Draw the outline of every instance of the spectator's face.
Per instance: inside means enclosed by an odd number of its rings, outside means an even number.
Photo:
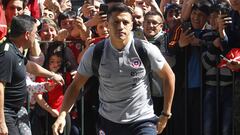
[[[202,11],[195,9],[194,9],[191,14],[191,19],[192,27],[195,29],[202,29],[205,24],[207,20],[207,15],[202,12]]]
[[[102,4],[98,1],[94,1],[94,14],[97,14],[99,12],[100,4]]]
[[[141,8],[137,7],[134,9],[133,18],[133,22],[134,28],[141,27],[143,26],[144,17],[143,14],[143,10]]]
[[[62,20],[60,25],[62,29],[66,29],[70,32],[71,32],[73,28],[73,24],[74,20],[73,18],[68,18],[63,20]]]
[[[160,16],[156,15],[150,15],[146,17],[145,18],[143,25],[143,28],[144,34],[147,38],[151,38],[158,34],[162,29],[163,26],[162,19]]]
[[[232,8],[235,10],[240,11],[240,0],[229,0]]]
[[[52,26],[46,23],[44,23],[40,32],[40,36],[42,41],[52,41],[57,34],[57,33],[56,29]]]
[[[107,26],[107,23],[105,22],[98,24],[96,28],[96,33],[97,33],[99,37],[107,37],[109,34]]]
[[[210,14],[209,18],[209,22],[212,27],[212,28],[216,30],[218,27],[217,19],[218,17],[218,13],[216,12],[214,12]]]
[[[61,57],[56,56],[58,55],[54,55],[50,57],[49,60],[49,70],[56,73],[61,67],[62,60]]]
[[[8,26],[10,25],[13,17],[19,15],[21,15],[23,12],[23,1],[17,0],[10,0],[8,4],[7,5],[6,10],[5,8],[5,13]]]
[[[46,17],[52,19],[52,20],[55,19],[55,14],[50,10],[46,8],[45,8],[43,12],[43,17]]]
[[[176,19],[180,18],[180,15],[178,10],[174,9],[170,9],[167,13],[167,16],[166,21],[169,22],[174,21]]]
[[[146,13],[151,10],[151,7],[144,2],[144,0],[135,0],[135,5],[141,7],[144,11]]]
[[[118,42],[123,42],[128,40],[133,26],[132,17],[130,13],[126,12],[113,12],[110,16],[108,20],[108,27],[110,31],[109,32],[111,39]]]
[[[62,2],[60,4],[62,10],[64,11],[70,9],[72,9],[72,4],[70,0],[62,0]]]

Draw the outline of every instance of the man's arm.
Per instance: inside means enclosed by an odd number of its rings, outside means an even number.
[[[1,80],[0,83],[0,134],[6,135],[5,134],[7,135],[8,133],[8,129],[6,125],[4,111],[4,91],[5,87],[3,82]]]
[[[47,70],[36,63],[32,62],[33,61],[28,61],[27,65],[26,66],[27,72],[28,72],[36,76],[41,76],[51,78],[57,82],[58,83],[62,85],[64,84],[64,81],[61,75],[56,74]]]
[[[193,4],[198,0],[184,0],[182,7],[181,14],[181,21],[183,22],[189,20],[192,10]]]
[[[157,72],[163,83],[163,89],[164,99],[163,112],[169,114],[171,113],[172,100],[173,100],[175,88],[175,76],[173,72],[168,63],[165,63],[162,69]]]
[[[77,73],[73,81],[67,89],[66,92],[64,96],[64,100],[62,106],[61,111],[58,118],[55,123],[54,123],[52,127],[53,129],[53,133],[54,135],[58,135],[59,131],[61,134],[65,125],[65,118],[67,113],[68,113],[75,102],[77,98],[78,97],[80,92],[80,88],[85,84],[89,77],[84,76],[78,73]]]
[[[167,122],[167,121],[171,115],[171,111],[172,103],[174,95],[175,87],[175,76],[168,63],[165,63],[162,69],[157,71],[158,76],[161,78],[163,83],[162,82],[163,87],[164,101],[162,113],[159,118],[159,121],[157,126],[158,132],[158,134],[160,134],[166,126]]]

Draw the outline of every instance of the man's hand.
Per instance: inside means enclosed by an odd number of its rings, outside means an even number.
[[[101,15],[102,12],[97,13],[96,15],[94,15],[92,19],[88,20],[85,24],[87,27],[91,27],[95,26],[100,23],[107,21],[107,16],[108,15],[104,14]]]
[[[55,122],[52,127],[53,133],[53,135],[59,135],[60,132],[62,135],[66,122],[65,117],[64,117],[60,115]]]
[[[92,17],[93,14],[94,16],[95,9],[94,5],[92,5],[88,3],[85,2],[83,6],[82,7],[81,11],[82,11],[84,17],[89,18],[87,17]]]
[[[44,2],[44,6],[48,7],[47,8],[52,10],[57,13],[62,12],[62,11],[61,7],[57,0],[45,0]]]
[[[59,31],[56,37],[54,37],[54,40],[59,41],[65,41],[66,39],[69,35],[69,33],[67,29],[63,29],[59,30]]]
[[[240,69],[240,62],[236,61],[237,60],[229,59],[232,61],[227,63],[227,67],[228,67],[233,70],[235,71],[236,69],[236,71]]]
[[[217,19],[216,17],[218,25],[219,32],[220,31],[221,31],[225,29],[227,25],[228,24],[232,23],[232,18],[230,17],[227,16],[229,15],[219,15]]]
[[[194,33],[192,32],[193,33],[188,33],[192,30],[190,29],[186,30],[184,33],[183,30],[181,32],[179,41],[179,45],[180,47],[184,47],[188,46],[191,42],[192,41],[194,40]]]
[[[52,79],[57,83],[61,85],[65,84],[64,83],[64,80],[62,76],[58,74],[54,73],[52,74],[54,75],[50,78]]]
[[[0,124],[0,135],[8,135],[8,129],[6,125],[6,123],[1,121]]]
[[[165,127],[166,127],[168,119],[167,117],[160,115],[159,120],[157,124],[157,134],[161,134]]]

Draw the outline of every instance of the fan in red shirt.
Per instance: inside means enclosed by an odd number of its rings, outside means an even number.
[[[36,80],[36,82],[45,82],[47,81],[53,84],[54,86],[55,83],[55,86],[52,90],[47,93],[37,93],[35,96],[37,102],[40,106],[41,107],[48,112],[48,131],[51,131],[51,128],[52,125],[55,121],[58,116],[63,102],[64,96],[64,86],[57,84],[50,78],[41,77],[37,77]],[[52,45],[52,46],[48,48],[48,55],[45,62],[44,66],[49,70],[57,74],[64,74],[63,69],[64,68],[63,59],[62,54],[63,56],[62,47],[62,46],[57,44],[56,45]],[[71,82],[71,77],[70,73],[66,72],[65,74],[65,78],[66,86],[68,86]],[[51,135],[51,132],[47,133],[50,135]],[[46,96],[42,96],[45,94],[47,94]],[[47,97],[45,100],[44,97]]]

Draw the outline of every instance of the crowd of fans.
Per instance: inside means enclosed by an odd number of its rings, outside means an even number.
[[[65,85],[63,86],[54,83],[53,79],[40,76],[35,76],[28,74],[27,83],[30,101],[30,117],[32,133],[34,135],[52,134],[51,127],[59,114],[63,100],[66,87],[70,84],[83,55],[89,46],[109,37],[106,9],[102,8],[103,4],[111,7],[113,3],[122,2],[129,6],[132,11],[134,25],[132,29],[135,38],[139,38],[147,41],[158,47],[176,75],[176,91],[173,106],[173,117],[170,124],[163,134],[170,134],[207,135],[230,135],[233,133],[240,134],[239,110],[235,109],[235,103],[239,102],[240,98],[234,95],[240,87],[232,81],[233,75],[232,69],[240,68],[240,63],[232,59],[227,65],[230,68],[218,68],[217,66],[220,60],[220,55],[224,55],[233,48],[239,48],[240,38],[240,0],[162,0],[158,3],[154,0],[100,0],[84,1],[84,3],[76,12],[72,8],[71,0],[1,0],[0,13],[0,34],[1,42],[4,42],[5,38],[8,34],[11,23],[13,17],[23,14],[30,15],[38,20],[38,28],[34,44],[30,49],[24,51],[27,58],[41,65],[50,71],[63,76],[65,80]],[[81,135],[81,104],[78,100],[67,119],[68,134],[77,135]],[[161,90],[162,84],[161,80],[152,72],[152,86],[151,90],[155,113],[159,115],[161,114],[163,99],[163,94]],[[95,135],[95,123],[97,115],[97,110],[98,102],[92,104],[86,100],[86,104],[91,104],[86,110],[88,110],[85,120],[93,122],[86,122],[85,135]],[[239,81],[239,75],[235,74],[235,82]],[[27,131],[21,134],[27,134]],[[234,119],[234,126],[232,121]]]

